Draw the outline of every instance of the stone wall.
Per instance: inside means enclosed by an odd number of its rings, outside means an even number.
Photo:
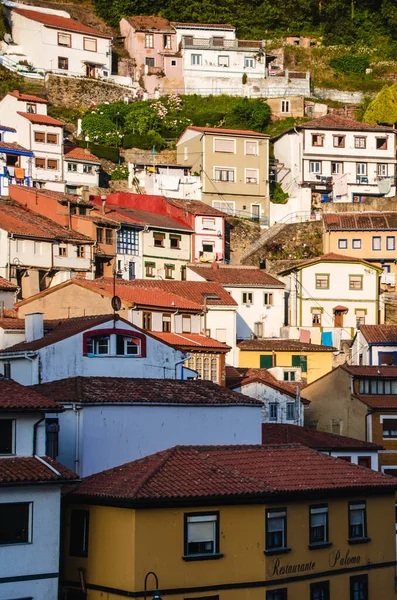
[[[243,219],[234,217],[227,217],[225,225],[225,254],[231,263],[241,263],[241,254],[244,249],[249,246],[258,238],[261,232],[260,225],[256,222],[251,221],[247,219]]]
[[[335,213],[358,212],[380,211],[383,212],[387,211],[389,212],[393,212],[397,211],[397,197],[383,198],[385,197],[379,198],[367,197],[360,203],[354,203],[350,202],[342,203],[338,202],[334,203],[325,203],[321,204],[323,213]]]
[[[46,77],[45,86],[47,97],[50,103],[56,106],[64,106],[70,108],[74,108],[92,106],[105,102],[114,102],[128,98],[132,101],[133,95],[133,89],[94,79],[86,78],[77,78],[60,76],[49,73]]]
[[[152,156],[152,150],[146,150],[133,148],[125,150],[121,149],[121,154],[124,158],[126,162],[141,164],[151,164],[154,162],[157,164],[176,164],[176,150],[174,149],[170,150],[168,149],[160,152],[156,152],[155,157]]]

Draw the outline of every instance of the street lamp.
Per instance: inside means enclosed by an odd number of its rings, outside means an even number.
[[[158,590],[158,579],[157,575],[153,572],[151,571],[146,574],[144,582],[144,600],[147,600],[147,581],[150,575],[152,575],[155,579],[155,589],[153,597],[153,600],[162,600]]]

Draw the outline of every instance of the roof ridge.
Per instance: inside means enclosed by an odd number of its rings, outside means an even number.
[[[180,446],[174,446],[163,451],[164,455],[159,462],[154,464],[153,468],[148,470],[148,471],[137,484],[133,487],[132,492],[134,495],[138,493],[138,491],[142,491],[144,487],[154,475],[156,475],[169,459],[172,458],[176,450]]]

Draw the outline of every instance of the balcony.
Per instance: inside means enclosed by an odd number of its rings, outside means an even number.
[[[182,38],[182,47],[186,49],[202,49],[225,50],[251,50],[258,51],[261,47],[261,42],[253,40],[231,40],[217,37],[207,38],[194,38],[187,36]]]

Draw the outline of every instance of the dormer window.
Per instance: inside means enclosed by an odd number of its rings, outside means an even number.
[[[37,105],[34,103],[27,103],[26,112],[32,114],[36,114],[37,112]]]
[[[140,353],[140,340],[133,337],[129,337],[120,335],[116,335],[116,352],[118,356],[123,355],[134,356],[138,356]]]
[[[0,455],[10,455],[15,454],[15,419],[0,419]]]
[[[98,355],[108,355],[110,348],[109,349],[110,343],[110,336],[108,335],[106,336],[94,336],[90,338],[87,338],[87,354]]]
[[[146,338],[143,334],[120,329],[116,330],[112,329],[105,329],[88,332],[83,336],[83,354],[90,357],[102,356],[103,357],[134,357],[141,358],[146,356]]]

